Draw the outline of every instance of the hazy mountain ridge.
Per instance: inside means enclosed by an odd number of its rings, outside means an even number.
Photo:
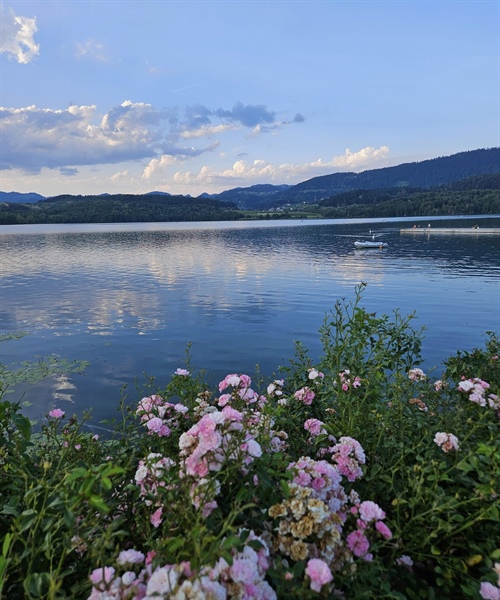
[[[490,148],[458,153],[450,156],[431,159],[419,162],[406,163],[396,166],[364,171],[359,173],[337,173],[314,178],[298,184],[276,196],[276,200],[282,203],[313,202],[343,193],[358,190],[398,188],[419,188],[424,190],[434,188],[457,181],[480,175],[500,173],[500,148]]]
[[[472,150],[448,156],[365,171],[359,173],[345,172],[316,177],[284,189],[277,189],[281,186],[253,186],[249,188],[236,188],[209,196],[224,201],[234,201],[239,208],[261,210],[304,202],[310,204],[341,194],[359,190],[402,189],[414,190],[418,189],[427,190],[480,176],[500,174],[500,147]],[[265,194],[255,193],[259,187],[267,188]]]
[[[247,187],[238,187],[215,194],[202,193],[198,198],[213,199],[228,203],[233,203],[241,209],[260,210],[279,207],[287,204],[308,203],[316,203],[332,197],[360,190],[414,190],[418,189],[425,190],[448,185],[449,189],[476,189],[465,185],[480,185],[473,179],[480,176],[500,174],[500,146],[495,148],[471,150],[448,156],[365,171],[359,173],[349,172],[336,173],[313,178],[292,186],[286,185],[259,184]],[[21,203],[34,203],[46,198],[37,193],[0,192],[0,202]],[[163,196],[166,203],[175,196],[166,192],[154,191],[136,196]],[[486,185],[492,189],[498,189],[493,178],[489,184],[483,179],[481,185]],[[122,194],[111,194],[103,193],[102,197],[124,196]],[[459,188],[450,187],[460,181]],[[469,184],[464,184],[463,180],[469,180]],[[184,198],[193,198],[187,194]]]
[[[13,191],[11,192],[6,192],[0,191],[0,202],[21,203],[34,203],[45,198],[45,197],[41,195],[34,192],[26,193],[21,193]]]

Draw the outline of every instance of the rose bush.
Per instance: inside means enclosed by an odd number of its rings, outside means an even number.
[[[451,356],[438,380],[421,369],[421,332],[412,327],[413,314],[403,319],[396,310],[393,318],[368,313],[360,306],[362,286],[352,304],[339,302],[321,327],[323,354],[314,362],[300,343],[295,356],[271,381],[254,381],[246,374],[230,373],[212,390],[189,365],[176,370],[167,386],[123,409],[124,418],[104,440],[83,429],[87,417],[66,416],[68,411],[55,406],[37,434],[16,403],[0,401],[0,531],[2,535],[0,562],[0,598],[151,599],[155,598],[260,599],[285,598],[497,598],[499,593],[500,486],[498,337],[489,332],[485,348]]]

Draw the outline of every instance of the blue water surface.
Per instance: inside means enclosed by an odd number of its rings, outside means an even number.
[[[177,367],[184,367],[186,348],[190,342],[193,367],[205,370],[212,385],[231,372],[256,374],[256,364],[267,378],[294,355],[294,339],[302,342],[316,358],[321,352],[318,330],[338,299],[354,300],[356,285],[366,282],[362,305],[371,311],[390,315],[398,308],[403,315],[416,311],[415,327],[426,326],[423,349],[424,367],[439,374],[442,361],[455,352],[483,345],[486,331],[500,332],[500,236],[480,235],[403,234],[400,229],[417,225],[436,227],[500,227],[500,217],[300,221],[23,226],[0,226],[1,287],[0,304],[0,333],[29,332],[25,338],[1,343],[1,363],[7,365],[51,355],[91,362],[85,373],[52,378],[37,384],[15,387],[8,399],[24,401],[24,413],[37,420],[56,405],[71,413],[92,409],[94,423],[114,417],[123,392],[131,404],[141,397],[147,374],[154,376],[159,386],[165,384]],[[389,244],[384,250],[358,250],[354,246],[355,239],[369,239],[371,231]]]

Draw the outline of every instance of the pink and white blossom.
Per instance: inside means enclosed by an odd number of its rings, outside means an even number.
[[[480,585],[480,593],[481,597],[485,600],[500,600],[500,588],[488,582],[482,582]]]
[[[433,441],[446,453],[459,450],[459,443],[458,439],[454,434],[442,432],[439,432],[435,434]]]
[[[363,521],[369,522],[377,520],[381,520],[385,518],[385,512],[381,509],[379,505],[372,501],[363,501],[359,506],[359,512],[360,516]]]
[[[185,376],[185,377],[190,375],[190,373],[188,370],[181,368],[177,368],[175,372],[175,375],[181,376]]]
[[[48,414],[49,417],[57,419],[61,418],[65,415],[65,411],[62,410],[58,408],[54,408],[56,409],[51,410]]]
[[[427,379],[427,377],[423,370],[419,368],[414,368],[409,370],[408,374],[408,378],[412,381],[423,381]]]
[[[294,397],[302,402],[307,405],[311,405],[315,397],[315,393],[311,389],[306,386],[300,389],[294,393]]]
[[[326,562],[320,559],[314,558],[308,561],[305,572],[310,579],[310,587],[313,591],[320,592],[323,585],[330,583],[333,579],[333,576]]]

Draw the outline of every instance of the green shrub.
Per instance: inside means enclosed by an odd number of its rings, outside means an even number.
[[[352,303],[338,302],[320,330],[324,353],[314,365],[303,345],[297,344],[296,355],[261,391],[255,391],[248,375],[229,374],[214,391],[188,369],[178,369],[165,389],[155,390],[132,407],[122,407],[123,415],[112,436],[102,440],[82,429],[86,420],[53,409],[36,435],[16,403],[0,401],[0,530],[3,541],[0,559],[0,598],[315,598],[478,598],[478,594],[497,593],[500,531],[499,366],[500,344],[491,332],[484,347],[448,358],[441,380],[433,381],[419,368],[422,332],[412,327],[413,315],[376,316],[361,307],[363,284]]]

